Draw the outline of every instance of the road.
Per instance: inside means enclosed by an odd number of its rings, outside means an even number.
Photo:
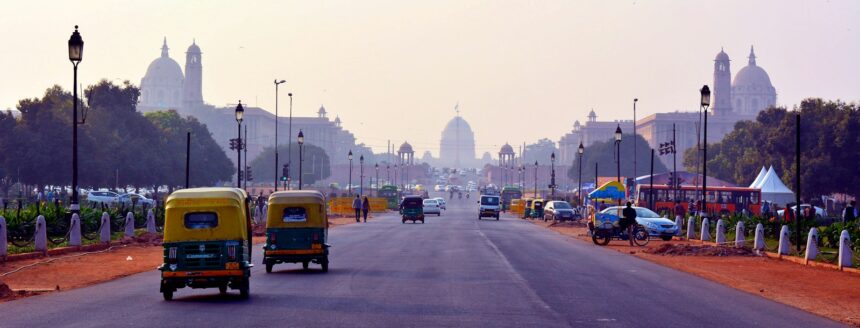
[[[441,217],[429,217],[426,224],[401,224],[396,215],[385,215],[368,223],[338,227],[330,230],[332,249],[330,272],[322,274],[316,265],[303,272],[298,265],[279,264],[271,275],[259,264],[253,269],[250,300],[240,300],[236,291],[221,297],[216,289],[178,291],[173,302],[165,302],[158,291],[159,273],[152,271],[77,290],[48,294],[0,304],[0,327],[106,327],[129,326],[157,327],[226,326],[392,327],[432,326],[485,327],[682,327],[705,326],[740,327],[828,327],[840,324],[805,312],[611,250],[567,237],[521,220],[503,216],[500,221],[478,221],[475,200],[453,200]]]

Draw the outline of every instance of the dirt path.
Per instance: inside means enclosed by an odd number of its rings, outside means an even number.
[[[860,275],[828,269],[799,265],[795,263],[759,256],[686,256],[649,254],[664,244],[700,246],[701,242],[691,241],[663,241],[658,239],[652,241],[645,247],[632,247],[624,241],[612,241],[608,247],[626,253],[675,269],[683,271],[747,292],[845,323],[860,327]],[[580,224],[558,224],[554,225],[535,220],[534,223],[572,237],[591,243],[591,239],[587,235],[587,228]]]
[[[106,251],[87,253],[72,253],[54,257],[45,257],[4,263],[0,263],[0,302],[43,293],[78,288],[127,276],[146,271],[153,270],[163,262],[163,248],[159,245],[141,244],[133,243],[126,245],[117,245]],[[330,227],[335,227],[355,223],[354,218],[330,216]],[[252,239],[255,245],[265,242],[265,238],[261,236],[256,236]]]

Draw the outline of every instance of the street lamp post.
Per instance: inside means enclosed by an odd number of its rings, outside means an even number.
[[[351,150],[350,150],[348,154],[349,166],[349,172],[348,189],[349,195],[352,196],[352,187],[351,182],[353,165],[352,162],[353,158],[353,154]]]
[[[550,184],[551,190],[551,199],[554,199],[555,190],[556,186],[555,179],[555,173],[554,164],[556,157],[554,151],[551,155],[551,180]]]
[[[279,183],[278,178],[277,170],[279,162],[279,153],[278,148],[279,144],[278,131],[278,116],[279,118],[278,109],[278,98],[279,100],[278,92],[278,88],[280,84],[285,83],[285,80],[279,80],[275,79],[274,82],[276,94],[276,102],[275,125],[275,165],[274,167],[275,171],[274,180],[275,178],[274,190],[277,191]]]
[[[391,165],[387,163],[386,166],[387,184],[391,184],[390,166]]]
[[[380,185],[379,176],[379,167],[378,163],[375,163],[374,165],[376,173],[376,194],[378,198],[378,193]]]
[[[578,173],[579,171],[578,185],[579,183],[578,190],[579,196],[580,206],[583,206],[584,204],[583,194],[582,189],[582,159],[584,152],[584,147],[581,141],[577,151],[578,153],[579,164],[579,168]]]
[[[359,159],[360,165],[360,191],[359,195],[362,196],[363,196],[363,168],[364,158],[363,154],[361,154]]]
[[[287,164],[288,172],[288,182],[287,186],[288,190],[292,187],[290,185],[291,179],[289,172],[289,168],[291,164],[291,160],[292,128],[292,112],[293,94],[288,92],[289,102],[289,112],[288,135],[288,166]]]
[[[635,179],[638,175],[637,170],[637,135],[636,112],[636,105],[638,101],[638,98],[634,98],[633,103],[633,139],[634,143],[633,148],[634,152],[633,169],[633,176],[634,180],[633,181],[634,186],[634,191],[636,182]]]
[[[398,173],[398,165],[399,164],[395,163],[394,168],[394,179],[393,183],[395,187],[399,186]]]
[[[708,142],[707,137],[707,125],[708,113],[707,111],[710,104],[710,91],[708,86],[705,85],[701,88],[700,93],[701,99],[700,104],[704,114],[703,139],[703,150],[702,173],[702,205],[701,209],[706,217],[708,216],[707,205],[707,146]]]
[[[238,133],[237,138],[237,184],[237,188],[241,188],[241,173],[242,169],[241,154],[243,146],[242,144],[243,142],[241,135],[241,124],[243,120],[244,114],[244,109],[242,105],[240,100],[235,110],[235,118],[237,122]]]
[[[796,119],[796,138],[795,157],[796,163],[795,182],[796,186],[795,223],[796,245],[798,253],[801,251],[801,197],[801,155],[800,151],[801,135],[801,122],[800,109],[798,108],[795,113]],[[812,208],[813,212],[814,208]]]
[[[535,169],[534,182],[534,197],[536,200],[537,196],[537,192],[538,188],[537,184],[538,176],[538,161],[535,161],[534,165]]]
[[[298,189],[302,191],[303,179],[303,150],[304,136],[302,130],[300,130],[297,137],[297,141],[299,148],[299,178]]]
[[[77,127],[78,123],[77,112],[78,97],[77,92],[77,71],[78,65],[82,60],[82,54],[84,43],[81,36],[78,31],[78,26],[75,24],[75,29],[68,42],[68,47],[69,59],[73,65],[73,118],[72,125],[73,129],[72,144],[73,149],[72,156],[72,197],[70,203],[70,211],[74,214],[80,213],[78,190],[78,156],[77,133]]]
[[[615,136],[616,159],[617,171],[617,182],[621,183],[620,174],[620,162],[621,164],[620,155],[620,146],[622,139],[623,134],[620,128],[620,124],[616,127]],[[621,205],[621,201],[619,198],[618,203],[619,207]],[[625,191],[625,195],[626,197],[626,193]]]

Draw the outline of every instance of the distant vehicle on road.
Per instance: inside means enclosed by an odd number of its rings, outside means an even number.
[[[378,191],[378,197],[386,198],[387,204],[389,209],[397,209],[399,205],[399,197],[398,193],[397,186],[391,185],[383,185]]]
[[[444,189],[444,187],[442,185],[439,184],[435,185],[434,190],[434,191],[438,192],[442,192]]]
[[[481,195],[480,199],[478,202],[480,206],[478,219],[480,220],[484,217],[494,217],[498,221],[500,217],[500,197],[496,195]]]
[[[443,210],[447,210],[446,205],[446,201],[441,197],[437,197],[432,199],[436,199],[439,204],[441,209]]]
[[[745,207],[750,214],[761,215],[761,189],[734,187],[712,187],[707,188],[708,198],[707,205],[709,213],[729,214],[740,213]],[[699,199],[702,191],[701,187],[682,185],[676,190],[668,186],[654,184],[653,189],[654,210],[658,212],[669,212],[675,207],[674,199]],[[648,207],[652,190],[649,184],[638,184],[634,204],[641,207]],[[686,214],[689,210],[689,202],[681,201],[680,203]]]
[[[425,215],[428,214],[437,214],[437,216],[441,216],[441,208],[438,201],[435,199],[424,199],[423,202],[423,210]]]
[[[522,198],[522,191],[519,187],[511,186],[506,186],[502,188],[501,195],[502,211],[509,210],[512,199],[517,199]]]
[[[419,196],[405,196],[400,204],[400,213],[402,217],[402,223],[404,223],[408,220],[412,221],[413,224],[416,221],[420,221],[424,224],[425,216],[423,210],[423,199]]]
[[[263,262],[267,273],[271,273],[275,264],[286,263],[301,263],[304,270],[308,269],[310,263],[320,264],[322,272],[327,272],[329,263],[328,256],[330,247],[327,243],[327,221],[325,208],[326,204],[325,198],[320,192],[311,190],[292,190],[272,193],[268,199],[268,211],[266,225],[266,241],[263,247]]]
[[[576,219],[575,212],[571,205],[565,201],[551,201],[546,204],[544,211],[544,221],[550,220],[557,221],[573,220]]]

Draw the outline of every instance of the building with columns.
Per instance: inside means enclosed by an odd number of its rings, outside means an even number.
[[[218,107],[205,103],[202,94],[203,71],[202,62],[202,51],[195,41],[187,48],[184,74],[179,64],[170,57],[167,42],[165,37],[161,50],[161,55],[150,63],[144,76],[141,80],[141,96],[137,109],[142,112],[166,110],[176,110],[181,116],[193,116],[206,125],[215,140],[234,162],[236,159],[229,147],[229,140],[237,137],[238,132],[234,114],[236,104]],[[303,131],[306,143],[321,147],[328,154],[331,165],[343,164],[348,162],[346,155],[350,149],[357,153],[373,154],[369,148],[356,143],[356,137],[343,127],[339,117],[331,119],[326,108],[322,104],[316,112],[316,116],[293,117],[291,125],[289,118],[282,115],[277,119],[279,144],[286,145],[291,138],[294,144],[299,130]],[[245,110],[245,117],[242,124],[243,129],[247,128],[248,136],[246,142],[248,149],[248,156],[251,161],[267,147],[274,147],[276,118],[273,112],[259,107],[249,106],[243,103]],[[289,113],[288,102],[282,102],[279,114]],[[287,159],[282,157],[282,163],[286,163]]]

